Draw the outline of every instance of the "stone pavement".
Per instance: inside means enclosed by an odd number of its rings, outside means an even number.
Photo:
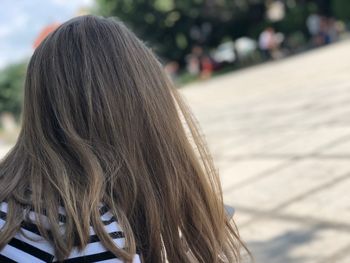
[[[350,263],[350,41],[344,41],[339,43],[279,61],[272,62],[243,70],[204,82],[198,82],[181,89],[199,121],[215,160],[221,175],[225,202],[236,208],[236,220],[242,236],[255,257],[257,263]]]

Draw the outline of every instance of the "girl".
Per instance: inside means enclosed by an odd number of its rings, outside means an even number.
[[[153,262],[185,262],[239,262],[242,244],[234,226],[225,215],[219,178],[190,112],[165,74],[160,64],[150,50],[120,22],[94,16],[82,16],[71,20],[60,26],[45,39],[34,52],[28,67],[25,86],[22,127],[16,144],[0,164],[0,262]]]

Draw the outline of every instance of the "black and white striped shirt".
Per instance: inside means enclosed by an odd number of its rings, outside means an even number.
[[[0,263],[13,263],[11,262],[28,263],[57,262],[57,260],[54,255],[54,250],[50,243],[41,236],[36,225],[30,222],[22,222],[21,229],[14,237],[0,252]],[[78,249],[74,248],[69,256],[64,262],[69,263],[94,262],[109,263],[122,263],[122,260],[115,258],[115,256],[102,245],[92,227],[90,227],[90,238],[89,243],[83,251],[78,251]],[[125,242],[124,235],[119,225],[106,207],[101,207],[101,219],[105,224],[106,231],[112,236],[115,243],[118,247],[124,247]],[[5,223],[7,214],[7,203],[0,203],[0,232]],[[141,263],[140,258],[138,254],[136,254],[133,259],[133,263]],[[30,211],[29,216],[30,220],[35,222],[35,213]],[[64,209],[60,208],[60,214],[62,214],[61,223],[64,226]],[[39,215],[42,216],[45,222],[45,215]]]

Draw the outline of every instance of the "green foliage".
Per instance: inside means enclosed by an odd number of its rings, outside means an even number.
[[[275,24],[277,31],[283,32],[285,34],[292,34],[297,31],[307,31],[305,22],[309,14],[306,6],[304,5],[298,5],[288,10],[284,19],[279,22]]]
[[[294,46],[304,45],[308,40],[308,32],[305,21],[310,13],[318,12],[323,5],[322,10],[331,13],[324,1],[301,0],[293,1],[283,1],[286,5],[286,15],[281,21],[275,22],[270,21],[265,17],[267,0],[222,0],[218,1],[206,0],[97,0],[98,13],[104,16],[114,16],[125,22],[140,38],[152,45],[152,49],[162,58],[178,61],[182,67],[186,55],[190,53],[194,45],[201,45],[206,51],[215,48],[226,39],[236,39],[243,36],[251,37],[257,40],[261,32],[267,27],[272,26],[275,30],[284,34],[286,39],[290,39]],[[350,19],[350,9],[349,0],[329,0],[337,17],[345,19]]]
[[[26,64],[14,64],[16,65],[11,65],[0,71],[0,113],[4,112],[8,112],[13,113],[17,117],[19,116],[21,111],[22,95],[25,74]]]
[[[152,48],[162,57],[168,60],[175,60],[183,63],[185,55],[189,53],[194,45],[199,45],[209,49],[216,46],[221,43],[224,38],[235,38],[245,35],[248,27],[255,26],[255,20],[246,15],[252,7],[259,6],[263,6],[263,0],[249,1],[237,1],[227,0],[217,1],[195,0],[190,1],[185,0],[97,0],[98,8],[98,13],[104,16],[113,16],[117,17],[124,22],[141,38],[152,44]]]
[[[350,21],[350,7],[349,0],[332,0],[331,3],[332,11],[335,17],[342,20],[346,21]]]

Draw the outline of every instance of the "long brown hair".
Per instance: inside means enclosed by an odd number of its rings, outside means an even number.
[[[6,245],[19,229],[23,218],[23,208],[28,208],[40,214],[45,213],[50,222],[50,234],[39,217],[37,223],[41,233],[52,243],[59,260],[65,260],[76,243],[81,250],[88,244],[90,223],[105,247],[124,261],[130,262],[137,249],[141,251],[144,262],[191,262],[189,255],[198,262],[239,262],[242,245],[234,224],[227,219],[223,205],[221,185],[211,158],[196,126],[195,120],[164,72],[161,65],[149,49],[119,21],[89,15],[75,18],[63,24],[46,38],[35,51],[28,66],[25,87],[22,125],[17,144],[0,163],[0,202],[7,201],[9,209],[6,226],[0,231],[0,249]],[[125,249],[116,247],[104,228],[99,211],[101,202],[107,205],[117,219],[125,234]],[[59,206],[65,207],[66,216],[65,233],[59,232]]]

